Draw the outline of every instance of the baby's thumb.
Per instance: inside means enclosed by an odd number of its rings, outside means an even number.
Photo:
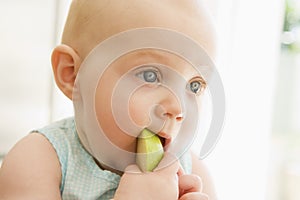
[[[127,166],[125,170],[125,173],[142,173],[138,166],[134,164]]]

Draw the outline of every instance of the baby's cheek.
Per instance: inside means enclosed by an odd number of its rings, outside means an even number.
[[[147,106],[147,102],[130,100],[129,105],[129,115],[134,124],[139,125],[137,126],[143,127],[150,123],[149,113],[150,109],[148,104]]]
[[[129,117],[130,115],[132,121],[137,125],[141,127],[144,127],[150,124],[151,120],[150,113],[151,113],[153,108],[157,101],[157,95],[155,91],[150,88],[146,87],[142,87],[131,94],[129,101]]]

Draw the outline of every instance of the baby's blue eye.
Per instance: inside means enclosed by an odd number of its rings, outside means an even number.
[[[202,87],[202,85],[200,81],[192,81],[191,83],[190,81],[190,86],[189,86],[191,91],[196,94],[200,91],[201,91]]]
[[[148,70],[143,72],[143,77],[146,82],[153,83],[158,81],[158,76],[156,72],[152,70]]]
[[[143,80],[144,82],[153,84],[154,83],[160,83],[161,79],[161,75],[159,70],[152,66],[141,66],[137,71],[136,76]]]

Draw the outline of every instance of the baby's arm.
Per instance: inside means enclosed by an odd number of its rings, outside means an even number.
[[[20,199],[25,200],[35,200],[39,199],[48,200],[56,200],[61,199],[59,185],[60,187],[61,175],[60,164],[55,151],[49,141],[41,135],[37,133],[33,133],[20,140],[4,159],[0,172],[0,199],[3,200],[9,199],[10,200],[16,200]]]

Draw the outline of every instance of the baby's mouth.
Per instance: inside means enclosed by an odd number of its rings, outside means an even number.
[[[167,150],[172,141],[172,137],[167,134],[164,132],[157,132],[159,133],[152,132],[149,128],[148,130],[150,131],[158,137],[161,143],[164,150],[165,151]],[[138,139],[138,138],[139,137],[135,138]]]
[[[172,138],[167,134],[163,132],[160,132],[156,135],[158,136],[165,151],[166,151],[168,147],[172,140]]]
[[[165,146],[166,140],[165,138],[158,136],[160,140],[163,147]]]

